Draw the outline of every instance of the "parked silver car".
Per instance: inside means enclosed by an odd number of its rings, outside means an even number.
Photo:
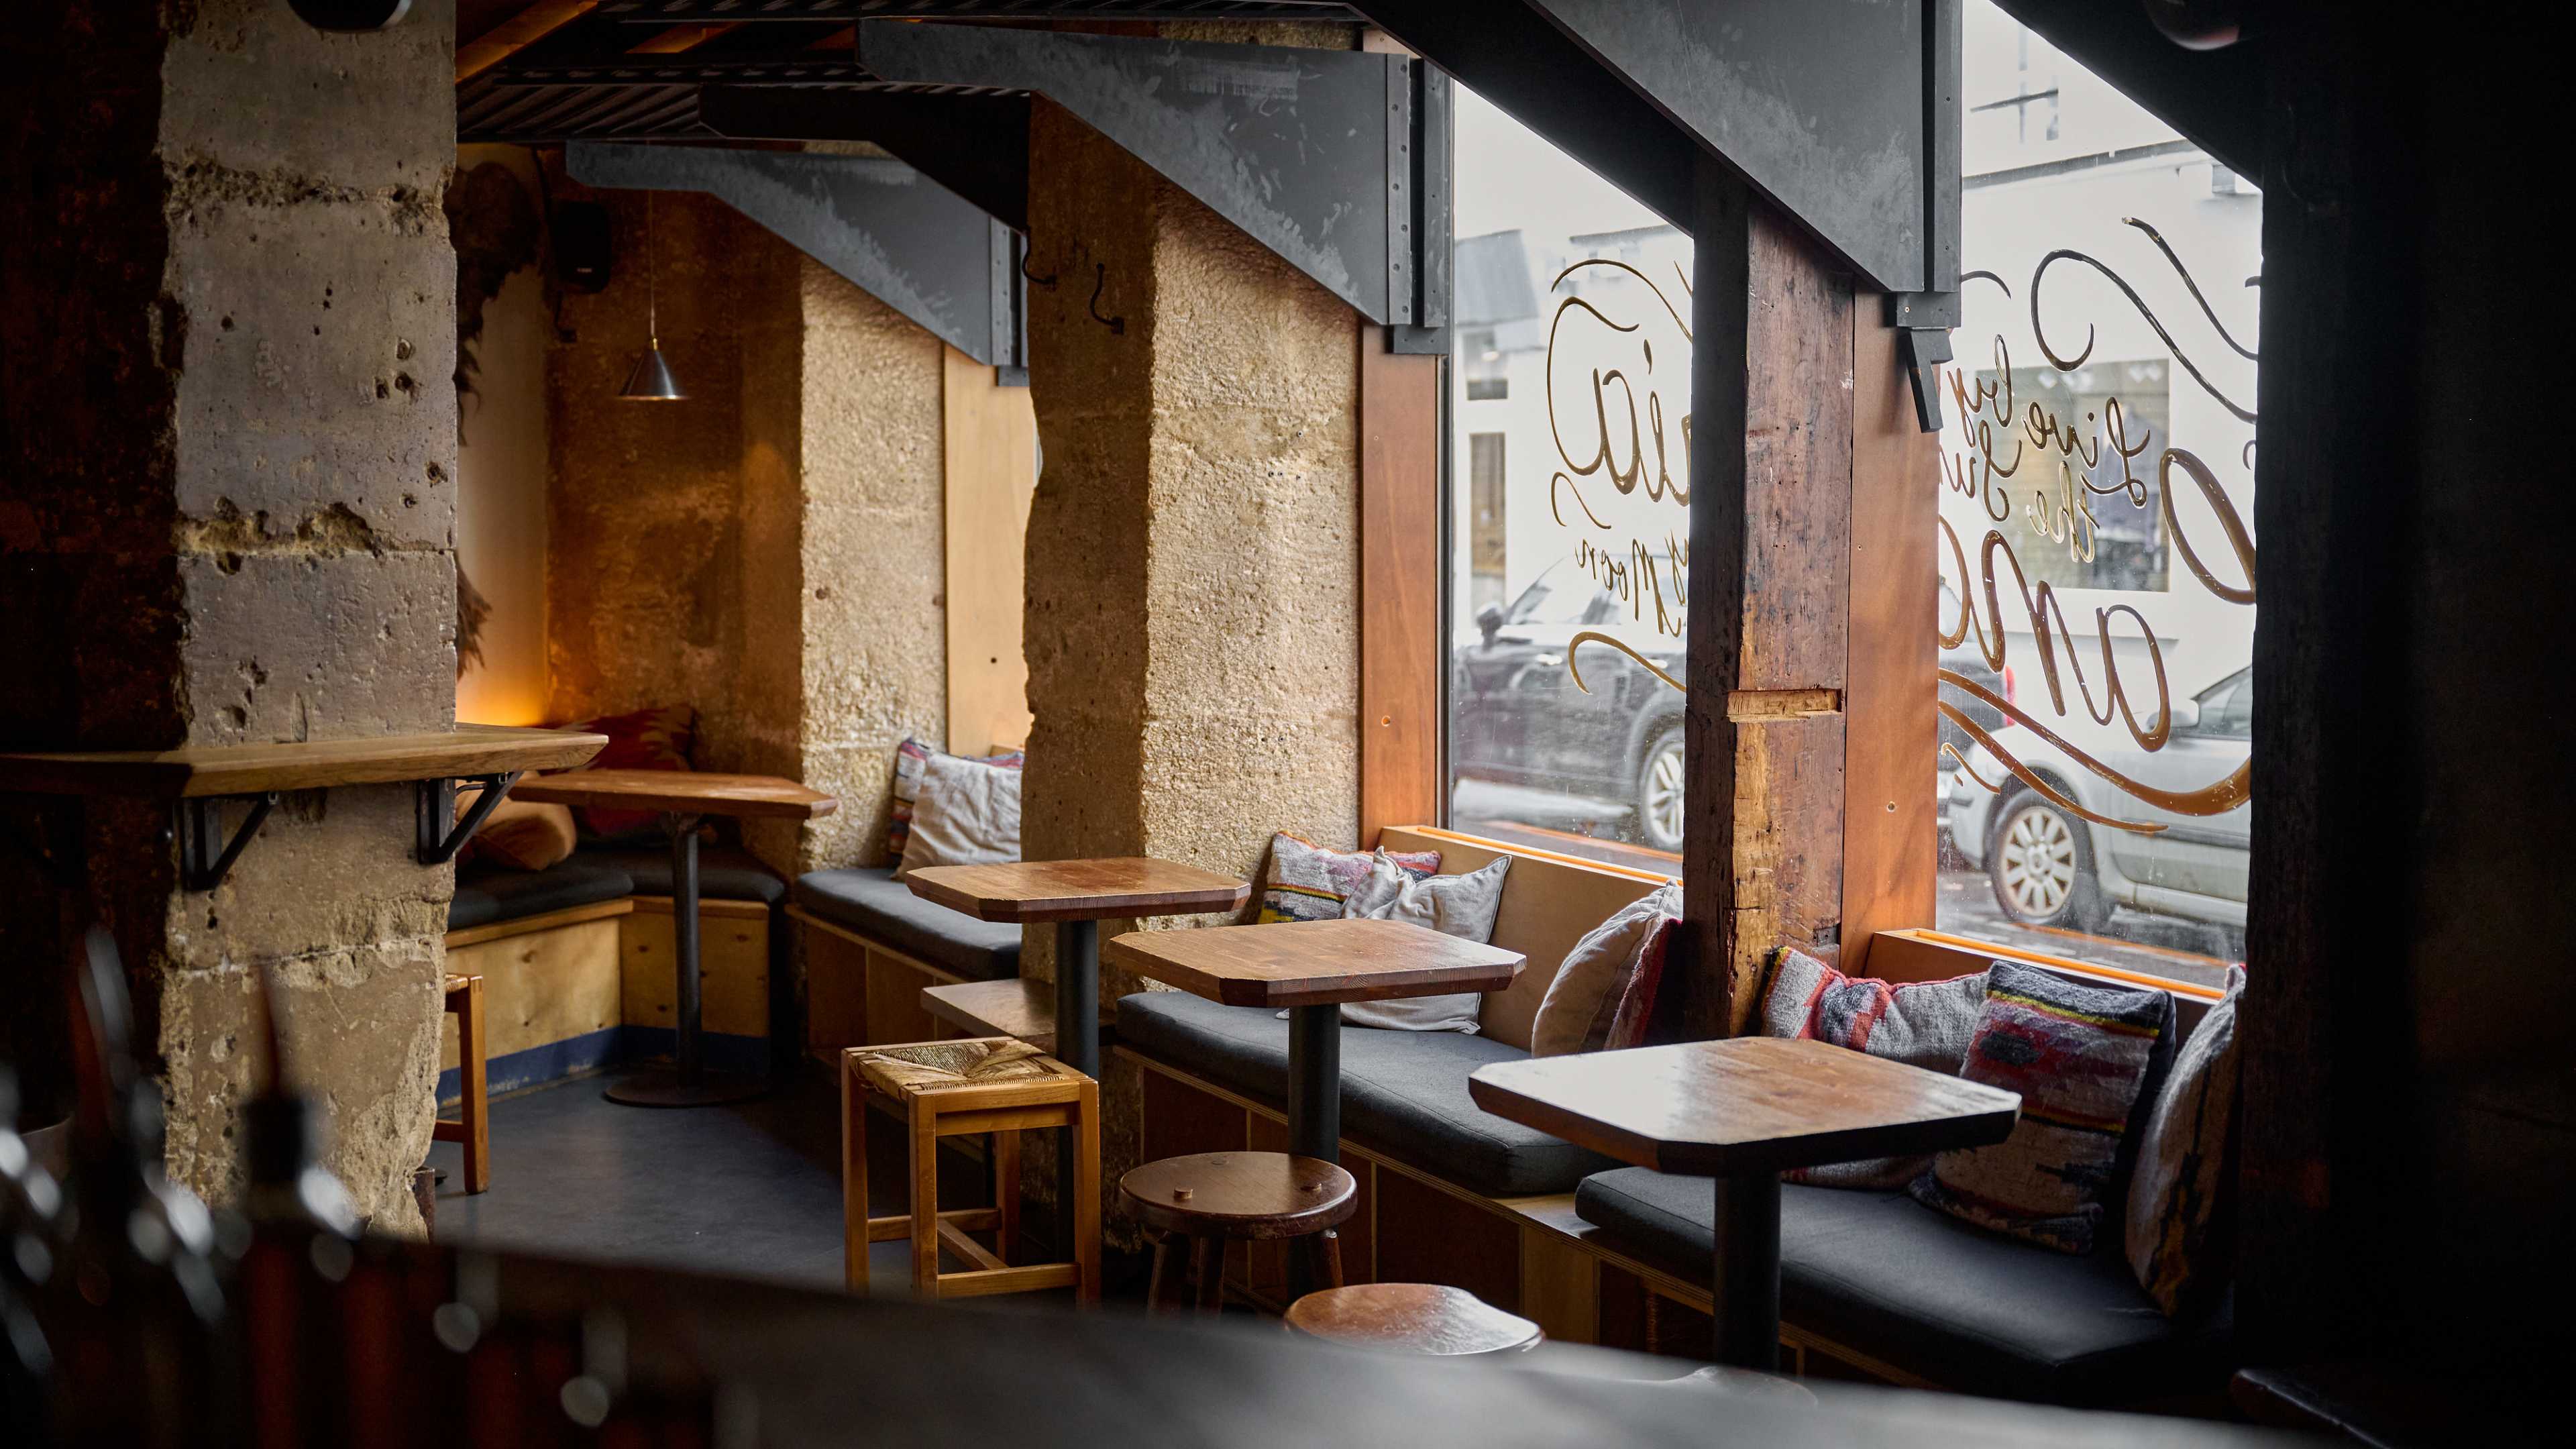
[[[2025,730],[2007,728],[1998,739],[2028,769],[2089,810],[2115,819],[2150,820],[2166,828],[2147,834],[2083,821],[2016,779],[1982,744],[1967,755],[1974,774],[2003,787],[1991,792],[1964,769],[1953,774],[1946,810],[1952,843],[1969,865],[1987,873],[2000,908],[2015,921],[2092,932],[2102,929],[2115,905],[2218,924],[2236,949],[2246,917],[2250,804],[2210,818],[2178,815],[2140,803]],[[2241,669],[2189,699],[2174,702],[2174,725],[2162,750],[2140,750],[2124,728],[2095,729],[2081,716],[2060,732],[2122,775],[2157,788],[2195,789],[2233,773],[2250,755],[2251,671]]]

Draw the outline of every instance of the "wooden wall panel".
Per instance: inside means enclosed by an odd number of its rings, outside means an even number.
[[[1387,353],[1383,328],[1364,324],[1359,329],[1361,456],[1361,748],[1359,840],[1370,841],[1385,826],[1436,823],[1441,819],[1443,780],[1440,684],[1446,653],[1440,629],[1440,477],[1442,360],[1436,356]]]
[[[1844,827],[1841,892],[1842,969],[1871,974],[1870,944],[1877,932],[1933,925],[1937,893],[1938,741],[1936,702],[1938,438],[1920,431],[1894,330],[1884,325],[1879,297],[1863,296],[1852,309],[1853,393],[1848,648],[1845,676]]]
[[[451,948],[445,960],[448,974],[481,974],[485,979],[486,1060],[617,1026],[621,1016],[620,917],[603,918]],[[457,1066],[456,1021],[442,1015],[440,1069]]]
[[[790,920],[796,920],[805,959],[807,1052],[820,1055],[865,1041],[867,976],[865,949],[856,942],[797,918],[800,914],[791,908]]]
[[[945,604],[948,682],[947,741],[950,751],[980,756],[999,746],[1024,746],[1031,726],[1023,645],[1025,538],[1037,471],[1035,425],[1029,388],[998,386],[992,369],[949,347],[944,357],[943,432],[945,467]]]
[[[1510,1312],[1520,1312],[1521,1230],[1513,1221],[1398,1171],[1381,1171],[1377,1183],[1377,1274],[1382,1281],[1448,1284],[1474,1293],[1487,1303]]]
[[[769,907],[757,902],[702,900],[700,913],[701,1021],[705,1031],[763,1038],[768,1034],[769,976]],[[673,1028],[676,1023],[676,980],[671,899],[664,897],[635,897],[635,911],[620,919],[621,1019],[627,1025]]]

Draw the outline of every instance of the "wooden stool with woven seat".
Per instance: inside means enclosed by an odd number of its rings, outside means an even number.
[[[867,1290],[869,1243],[909,1239],[912,1246],[914,1288],[924,1298],[973,1296],[1072,1287],[1084,1303],[1098,1300],[1100,1271],[1098,1087],[1092,1078],[1009,1037],[848,1048],[842,1054],[843,1167],[845,1204],[845,1280],[852,1292]],[[1070,1191],[1073,1207],[1071,1260],[1044,1264],[1011,1264],[1019,1222],[1018,1132],[1066,1127],[1075,1145]],[[911,1201],[906,1215],[869,1216],[866,1126],[871,1095],[899,1106],[909,1126]],[[943,1211],[937,1208],[937,1144],[940,1137],[989,1133],[995,1200],[991,1207]],[[940,1272],[942,1249],[971,1265],[966,1271]],[[995,1238],[989,1249],[969,1235],[989,1229]]]
[[[1307,1237],[1317,1279],[1337,1287],[1343,1282],[1336,1226],[1354,1214],[1357,1186],[1350,1173],[1333,1163],[1284,1153],[1243,1151],[1182,1156],[1143,1164],[1121,1177],[1120,1191],[1129,1209],[1153,1237],[1153,1270],[1148,1292],[1148,1310],[1173,1306],[1184,1269],[1173,1239],[1187,1241],[1187,1273],[1196,1280],[1193,1301],[1199,1310],[1213,1312],[1221,1305],[1225,1242]]]
[[[1434,1284],[1376,1283],[1320,1290],[1300,1297],[1288,1310],[1285,1321],[1292,1330],[1335,1343],[1440,1358],[1467,1358],[1519,1354],[1536,1346],[1545,1336],[1534,1322],[1494,1308],[1463,1289]]]
[[[482,975],[445,975],[443,991],[444,1011],[458,1017],[458,1065],[461,1088],[460,1119],[436,1119],[432,1140],[455,1141],[462,1145],[465,1192],[476,1195],[488,1189],[491,1177],[486,1079],[486,1049]]]

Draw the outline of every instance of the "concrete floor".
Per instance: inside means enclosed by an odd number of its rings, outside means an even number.
[[[495,1100],[491,1109],[492,1187],[481,1195],[464,1194],[459,1145],[435,1142],[428,1161],[448,1174],[439,1189],[434,1236],[444,1242],[747,1276],[833,1289],[843,1284],[839,1101],[836,1090],[817,1070],[767,1097],[741,1104],[680,1110],[624,1107],[601,1097],[609,1077],[576,1078]],[[869,1137],[872,1211],[880,1215],[904,1211],[908,1179],[903,1136],[891,1117],[878,1116]],[[899,1241],[875,1244],[869,1257],[872,1288],[899,1294],[909,1287],[909,1245]],[[942,1197],[951,1208],[984,1202],[980,1168],[962,1156],[943,1154]]]

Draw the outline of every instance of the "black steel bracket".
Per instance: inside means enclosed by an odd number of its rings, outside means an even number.
[[[703,192],[724,201],[929,332],[982,363],[1006,370],[1026,368],[1024,284],[1018,270],[1020,239],[1001,221],[900,160],[763,150],[576,142],[567,145],[567,169],[574,179],[597,188]]]
[[[1447,326],[1447,79],[1419,60],[1391,54],[868,20],[857,25],[857,57],[867,70],[885,82],[1032,91],[1062,106],[1376,323],[1428,330]]]
[[[1954,292],[1890,294],[1886,299],[1887,325],[1898,330],[1899,360],[1908,373],[1922,433],[1937,433],[1945,426],[1938,390],[1937,366],[1954,358],[1949,333],[1961,324],[1960,294]]]
[[[280,793],[272,791],[246,797],[252,806],[240,826],[226,839],[223,830],[224,797],[185,797],[177,802],[181,877],[184,889],[206,893],[218,887],[278,802]]]
[[[459,781],[453,777],[416,781],[416,860],[425,867],[446,864],[468,842],[524,772],[515,771],[464,778],[481,791],[461,819],[455,816],[455,790]]]

